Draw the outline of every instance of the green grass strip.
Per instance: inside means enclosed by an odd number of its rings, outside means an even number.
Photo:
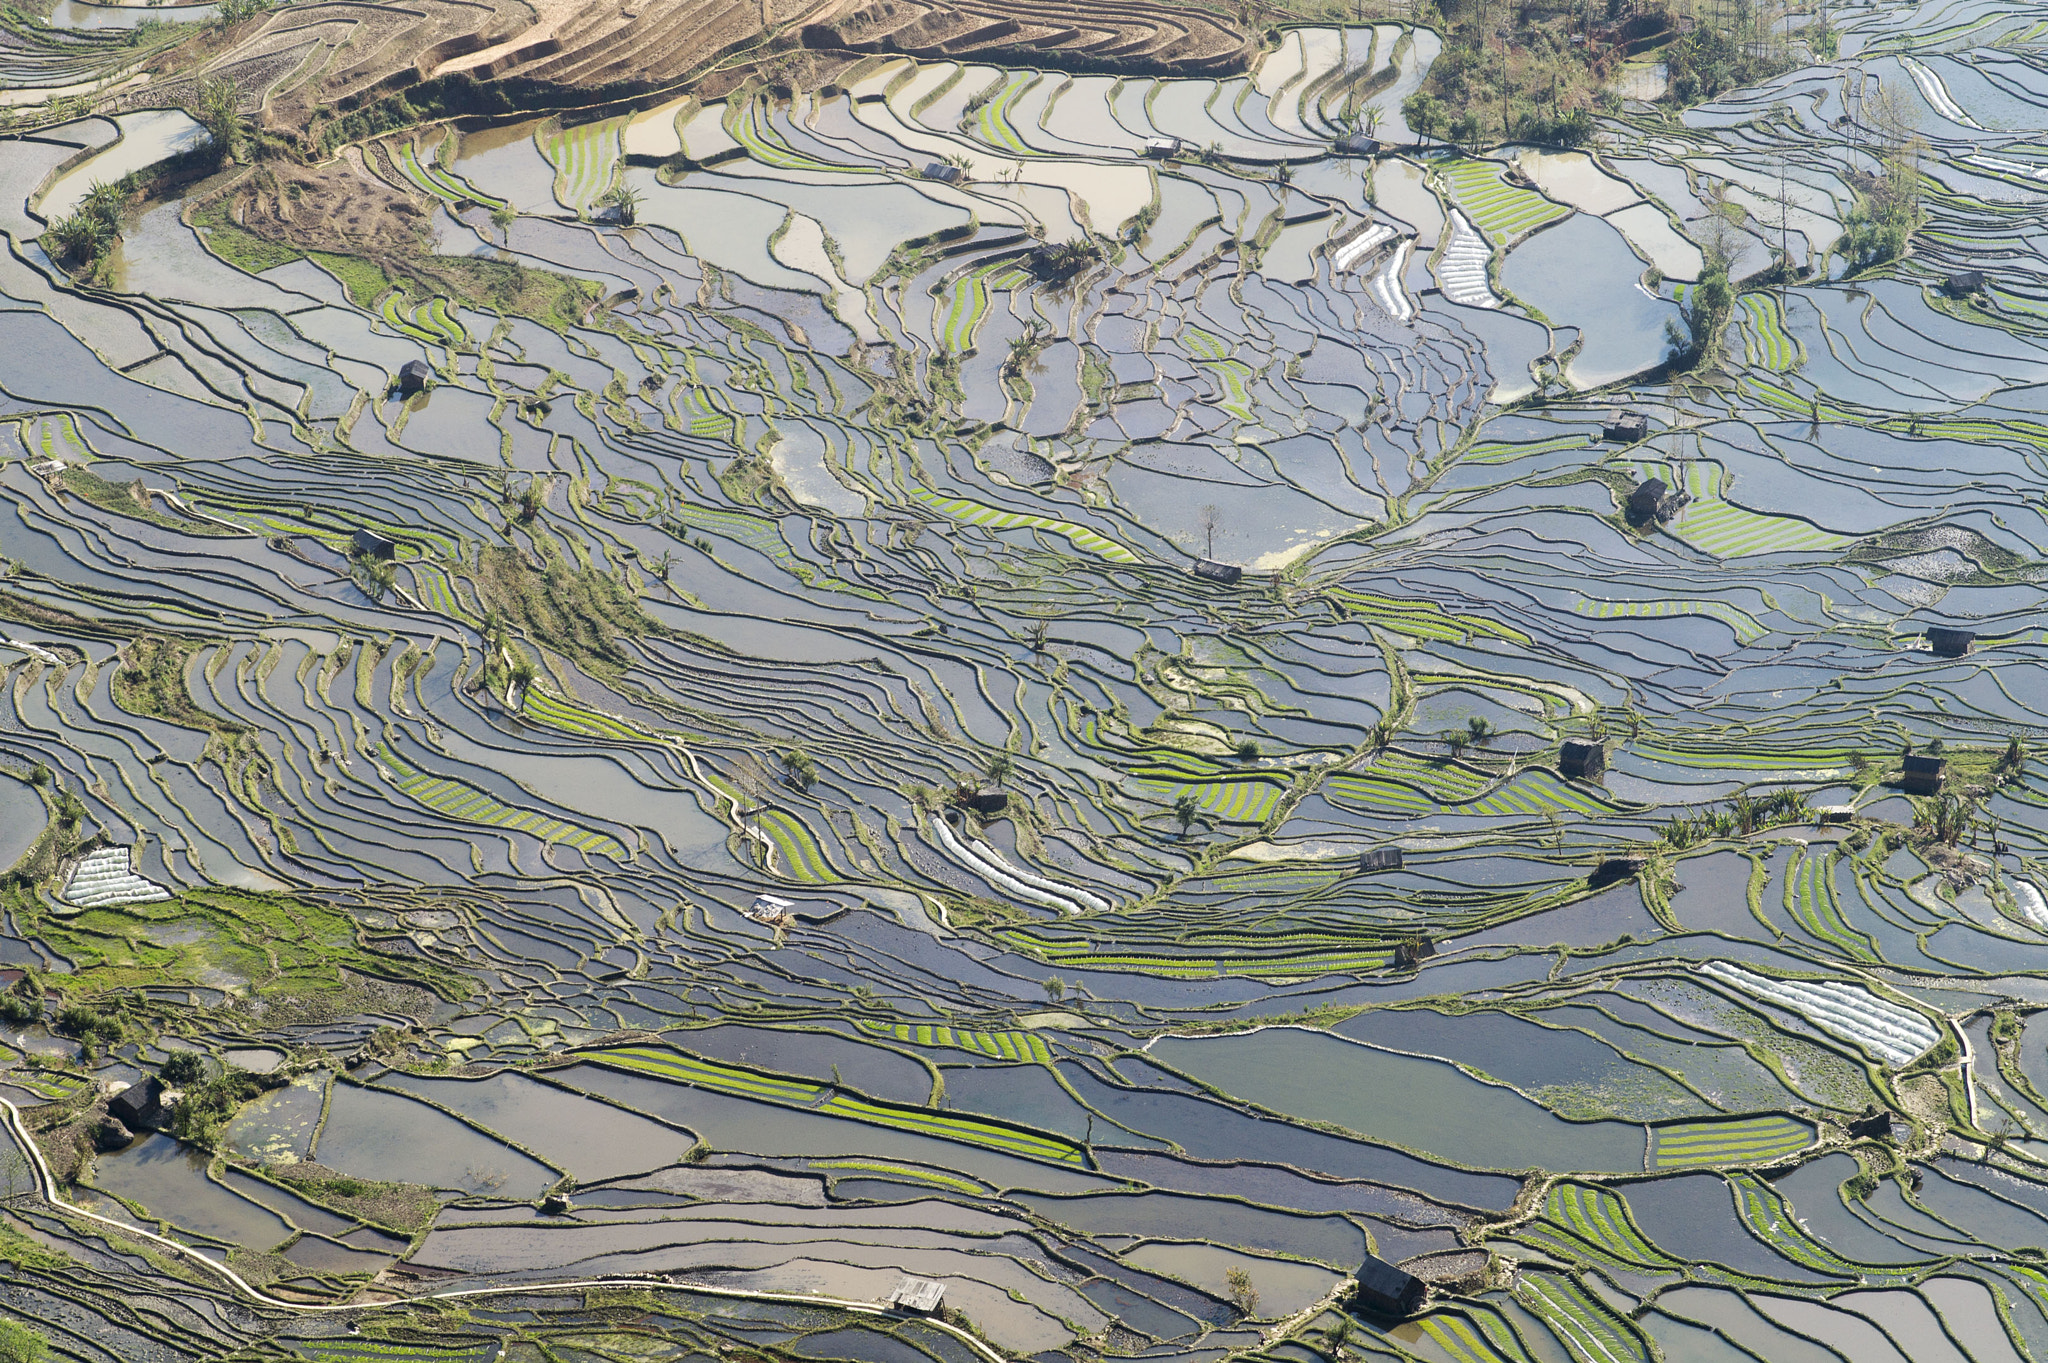
[[[962,498],[945,497],[921,487],[912,487],[912,494],[917,500],[952,519],[993,529],[1028,528],[1062,536],[1077,548],[1114,562],[1139,563],[1138,556],[1125,547],[1084,526],[1041,516],[1010,512]]]

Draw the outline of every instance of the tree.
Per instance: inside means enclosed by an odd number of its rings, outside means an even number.
[[[1402,102],[1402,116],[1418,137],[1426,142],[1443,123],[1444,113],[1443,106],[1433,94],[1417,93]]]
[[[793,748],[783,755],[785,778],[792,788],[806,793],[817,780],[819,774],[814,760],[800,748]]]
[[[243,138],[242,122],[239,115],[240,92],[231,80],[216,78],[205,81],[200,87],[196,119],[208,130],[217,159],[224,163],[237,157]]]
[[[1238,741],[1233,748],[1234,755],[1241,761],[1252,761],[1260,755],[1260,748],[1256,741],[1248,737]]]
[[[1199,811],[1199,804],[1193,792],[1184,791],[1175,798],[1172,806],[1173,816],[1180,825],[1181,835],[1185,839],[1190,828],[1197,818]]]
[[[10,1145],[0,1156],[0,1191],[4,1191],[4,1198],[10,1202],[26,1193],[35,1191],[38,1186],[35,1167],[30,1158],[19,1149]]]
[[[1473,744],[1483,746],[1489,743],[1494,735],[1494,730],[1490,721],[1481,716],[1468,717],[1467,726],[1468,737]]]
[[[203,1078],[205,1073],[205,1059],[197,1052],[186,1050],[172,1051],[159,1070],[159,1076],[168,1086],[182,1088],[197,1082]]]
[[[990,779],[999,786],[1003,784],[1010,777],[1014,770],[1014,756],[1006,750],[997,750],[989,755],[985,762],[985,769]]]
[[[1259,1294],[1251,1279],[1249,1272],[1241,1266],[1232,1265],[1226,1272],[1226,1281],[1231,1302],[1246,1317],[1256,1316],[1259,1304]]]
[[[41,1363],[48,1355],[48,1342],[42,1334],[17,1321],[0,1317],[0,1363]]]
[[[612,217],[622,225],[631,226],[635,224],[643,199],[640,192],[622,183],[609,191],[598,201],[601,207],[609,210]]]
[[[1049,1000],[1055,1002],[1061,1001],[1065,997],[1066,987],[1064,981],[1057,977],[1049,977],[1043,983],[1044,992]]]
[[[1222,512],[1215,504],[1206,504],[1200,508],[1198,515],[1198,526],[1205,535],[1206,548],[1205,557],[1214,559],[1214,542],[1216,534],[1222,523]]]
[[[509,232],[519,216],[517,210],[508,203],[502,205],[491,211],[490,219],[494,226],[509,240]]]

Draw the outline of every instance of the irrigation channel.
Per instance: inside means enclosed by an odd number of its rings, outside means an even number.
[[[92,283],[52,261],[46,228],[103,183],[204,149],[187,114],[132,106],[0,141],[0,792],[0,1105],[29,1158],[1,1159],[0,1310],[75,1360],[1185,1360],[1680,1363],[2048,1359],[2048,850],[2043,811],[2048,445],[2048,25],[2028,6],[1940,1],[1833,12],[1833,57],[1689,108],[1610,100],[1588,149],[1461,149],[1415,135],[1401,112],[1443,43],[1403,23],[1283,28],[1245,76],[1151,79],[874,56],[831,87],[375,135],[345,165],[418,208],[418,250],[343,254],[261,235],[232,168],[134,207]],[[166,38],[150,26],[132,47],[6,48],[16,85],[112,79]],[[1895,259],[1871,243],[1870,204],[1910,183],[1921,215]],[[1347,1288],[1372,1255],[1428,1287],[1398,1315]],[[944,1288],[937,1317],[886,1309],[905,1275]]]

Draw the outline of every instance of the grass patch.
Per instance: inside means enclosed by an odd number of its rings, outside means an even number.
[[[440,1206],[435,1190],[419,1185],[368,1180],[348,1175],[316,1163],[304,1162],[268,1167],[261,1172],[298,1193],[342,1213],[367,1220],[385,1228],[407,1234],[416,1234],[426,1230]]]
[[[43,940],[75,966],[72,974],[50,977],[69,999],[145,987],[228,987],[266,998],[284,998],[354,989],[353,973],[425,988],[444,998],[464,998],[471,986],[464,977],[425,961],[377,955],[359,943],[354,919],[339,910],[296,896],[215,887],[187,891],[169,900],[89,909],[71,916],[56,916],[28,896],[15,897],[16,914]]]
[[[231,219],[228,198],[223,196],[190,213],[189,219],[207,248],[227,263],[254,275],[305,258],[305,253],[295,247],[265,238],[249,231]]]
[[[572,568],[558,555],[543,569],[536,569],[523,553],[506,546],[483,549],[473,578],[483,604],[509,628],[562,655],[595,675],[613,677],[633,661],[619,645],[619,640],[664,633],[664,628],[641,611],[633,594],[621,582],[596,570]]]

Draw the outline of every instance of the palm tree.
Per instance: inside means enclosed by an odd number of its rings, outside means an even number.
[[[616,220],[622,225],[631,226],[635,224],[643,198],[640,192],[622,183],[608,192],[599,201],[601,206],[611,209]]]

